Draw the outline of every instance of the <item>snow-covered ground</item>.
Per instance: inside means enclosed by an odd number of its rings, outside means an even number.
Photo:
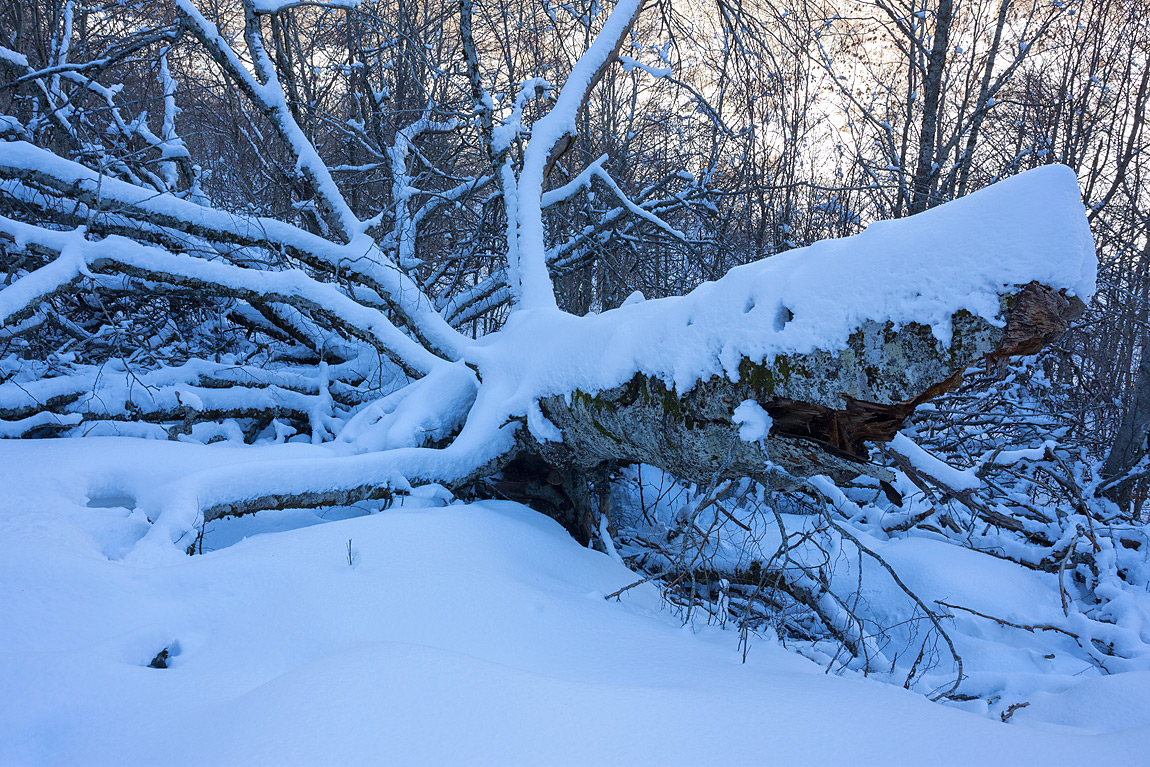
[[[1035,693],[1006,725],[982,713],[958,710],[877,681],[840,677],[766,639],[753,639],[745,664],[735,632],[702,625],[686,626],[662,606],[655,586],[635,587],[617,601],[602,598],[636,579],[608,556],[579,547],[557,524],[519,505],[493,502],[448,506],[425,494],[381,512],[273,512],[217,523],[204,540],[204,555],[136,556],[133,547],[149,526],[136,500],[195,469],[244,461],[325,454],[328,448],[297,445],[248,448],[111,438],[0,444],[0,765],[581,764],[1142,764],[1150,760],[1150,671],[1087,677],[1066,689]],[[924,573],[936,546],[939,583],[966,582],[965,604],[1030,607],[1049,597],[990,569],[961,574],[941,542],[883,552],[912,573]],[[1021,661],[998,672],[1024,679],[1042,671]],[[147,667],[164,647],[171,651],[169,669]]]

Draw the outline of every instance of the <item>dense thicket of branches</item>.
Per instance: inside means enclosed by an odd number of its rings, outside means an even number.
[[[386,461],[326,488],[273,473],[247,500],[208,494],[197,500],[200,519],[283,504],[331,504],[389,495],[416,481],[441,481],[458,491],[527,497],[613,551],[608,514],[613,461],[590,461],[574,477],[521,457],[502,423],[462,425],[481,385],[461,350],[507,323],[510,310],[551,304],[579,316],[645,298],[679,295],[742,264],[923,211],[1035,166],[1062,162],[1076,171],[1099,252],[1100,284],[1083,320],[1053,350],[1009,373],[1001,360],[926,414],[914,426],[923,444],[979,475],[979,487],[954,487],[895,444],[869,466],[822,435],[826,473],[841,478],[861,470],[896,531],[925,528],[1051,573],[1082,568],[1074,588],[1089,596],[1127,570],[1104,551],[1139,551],[1138,537],[1117,531],[1101,544],[1094,525],[1142,523],[1149,410],[1150,186],[1145,122],[1150,108],[1150,10],[1142,0],[912,0],[761,2],[552,2],[548,0],[363,0],[359,2],[104,2],[17,0],[0,12],[0,278],[0,436],[127,434],[198,440],[343,440],[351,453],[394,451]],[[783,611],[798,603],[871,668],[867,628],[821,589],[818,567],[786,576],[801,552],[783,545],[760,568],[725,572],[723,598]],[[628,558],[663,574],[686,605],[701,597],[693,583],[714,540],[671,548],[635,527],[623,540]],[[828,486],[777,483],[772,507],[825,511],[817,534],[862,545],[837,520],[855,500]],[[696,536],[698,514],[755,492],[716,471],[713,482],[697,481],[691,513],[670,523],[681,542]],[[1074,639],[1101,668],[1125,638],[1102,632]],[[904,507],[892,471],[923,493]],[[537,439],[551,424],[537,408],[524,415]],[[941,633],[934,606],[916,605]]]

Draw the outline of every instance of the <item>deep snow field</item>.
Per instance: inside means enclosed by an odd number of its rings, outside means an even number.
[[[136,546],[150,525],[136,500],[197,469],[245,461],[323,455],[328,448],[296,445],[244,449],[122,438],[0,443],[0,766],[30,765],[785,764],[1150,765],[1150,671],[1104,676],[1061,669],[1046,682],[1038,662],[998,670],[1034,692],[1006,725],[984,703],[961,710],[871,679],[837,675],[767,638],[753,638],[745,664],[735,630],[681,623],[652,584],[632,589],[617,601],[603,598],[637,578],[606,555],[579,547],[556,523],[524,507],[504,502],[447,505],[431,492],[404,499],[385,511],[271,512],[213,524],[204,539],[205,554],[190,557],[173,547],[166,557]],[[932,597],[962,581],[963,598],[976,607],[996,599],[1049,600],[1040,581],[1000,585],[990,571],[963,573],[960,560],[941,554]],[[934,556],[935,549],[904,547],[902,561]],[[172,653],[166,670],[147,666],[164,647]],[[979,639],[968,625],[964,653]]]

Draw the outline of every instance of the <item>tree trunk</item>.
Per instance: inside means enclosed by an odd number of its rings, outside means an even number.
[[[1133,471],[1147,451],[1147,437],[1150,432],[1150,360],[1144,346],[1139,364],[1133,401],[1121,423],[1113,444],[1102,469],[1102,476],[1106,483],[1102,492],[1121,507],[1125,508],[1130,505],[1132,484],[1138,475]]]
[[[585,528],[585,488],[607,465],[646,463],[704,487],[726,479],[751,477],[774,489],[793,489],[797,479],[823,473],[840,482],[865,473],[886,478],[886,471],[869,463],[867,443],[891,441],[917,406],[958,386],[967,367],[985,361],[995,365],[1007,357],[1032,354],[1059,337],[1084,308],[1082,301],[1033,282],[1004,300],[1005,328],[964,312],[953,315],[954,331],[949,345],[942,344],[925,325],[910,324],[898,329],[869,320],[851,336],[848,349],[778,357],[769,365],[743,359],[737,383],[718,375],[681,394],[658,378],[638,373],[626,384],[593,394],[578,391],[540,401],[541,413],[562,432],[562,441],[528,438],[517,460],[514,481],[526,489],[516,496],[514,484],[502,488],[505,495],[526,501],[557,518],[574,533]],[[734,410],[749,399],[771,416],[767,437],[750,442],[742,438]],[[521,476],[530,465],[536,467],[530,481]],[[1150,399],[1148,395],[1145,424],[1150,424]],[[562,495],[562,501],[548,501],[554,495]]]
[[[934,204],[935,182],[938,169],[935,158],[939,116],[946,58],[953,13],[953,0],[939,0],[935,21],[933,38],[926,75],[923,82],[924,102],[916,166],[913,181],[913,197],[910,208],[910,214],[919,213]]]

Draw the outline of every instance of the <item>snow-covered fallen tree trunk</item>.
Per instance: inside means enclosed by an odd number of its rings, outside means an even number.
[[[546,484],[571,486],[570,478],[623,462],[646,463],[704,486],[727,478],[752,477],[775,487],[794,486],[795,479],[821,473],[839,479],[883,471],[868,464],[867,443],[892,440],[916,406],[957,386],[966,366],[1033,353],[1061,335],[1093,288],[1094,253],[1072,173],[1057,167],[1031,173],[910,219],[876,224],[860,236],[822,243],[739,268],[683,297],[635,303],[592,317],[532,314],[510,325],[474,357],[484,382],[507,375],[522,397],[507,418],[523,416],[529,428],[519,450],[542,457],[535,470],[561,469]],[[574,508],[568,526],[578,526],[582,511]],[[530,498],[531,483],[520,477]]]
[[[58,326],[70,337],[52,364],[36,359],[0,387],[0,435],[75,433],[109,422],[142,421],[175,440],[215,421],[215,436],[276,440],[309,429],[312,443],[330,442],[332,457],[233,467],[186,478],[145,505],[165,546],[216,517],[284,507],[351,503],[435,483],[458,489],[502,471],[496,492],[535,502],[586,539],[591,485],[619,463],[644,462],[705,486],[730,477],[752,477],[779,488],[816,473],[840,479],[869,471],[867,443],[891,439],[916,406],[956,385],[964,368],[983,359],[1033,353],[1059,335],[1095,286],[1094,250],[1073,172],[1060,166],[1038,169],[908,219],[874,224],[861,235],[799,249],[740,267],[684,296],[645,301],[638,294],[617,309],[582,317],[560,311],[552,274],[561,247],[552,242],[543,212],[593,184],[606,184],[628,215],[684,240],[684,236],[613,183],[601,158],[564,185],[548,176],[572,141],[588,97],[609,70],[644,4],[631,0],[615,3],[562,84],[526,80],[510,113],[497,113],[476,53],[469,2],[460,4],[460,30],[473,104],[466,120],[433,121],[434,103],[381,151],[394,183],[385,208],[360,217],[293,113],[262,33],[267,8],[245,0],[244,55],[188,0],[179,0],[180,25],[265,119],[297,170],[303,225],[212,208],[201,194],[124,161],[114,174],[18,140],[0,142],[0,185],[13,204],[0,212],[0,255],[7,266],[0,298],[0,331],[14,339]],[[490,185],[506,220],[504,268],[467,276],[452,293],[415,257],[421,225],[435,207]],[[257,361],[189,359],[161,352],[173,332],[172,307],[150,304],[175,296],[218,310],[211,323],[265,338]],[[425,132],[452,131],[471,124],[491,167],[446,189],[418,189],[411,142]],[[510,306],[501,328],[475,339],[456,326],[467,297],[501,296]],[[127,299],[127,318],[108,311],[100,296],[113,294]],[[85,328],[59,307],[98,317]],[[65,350],[115,347],[86,357]],[[102,374],[109,358],[119,362],[115,377]]]
[[[740,359],[737,380],[715,374],[682,394],[658,376],[638,373],[624,384],[593,393],[581,391],[548,397],[540,402],[541,414],[559,429],[563,439],[536,441],[537,449],[552,463],[588,469],[605,460],[653,464],[677,476],[703,484],[723,479],[751,477],[769,484],[790,484],[791,478],[822,474],[843,478],[882,469],[868,465],[868,443],[892,440],[915,407],[957,387],[965,368],[986,358],[995,359],[1034,352],[1059,336],[1084,308],[1080,300],[1033,281],[1014,293],[1003,293],[1002,325],[962,310],[952,316],[952,336],[949,344],[935,337],[927,325],[912,323],[901,327],[869,320],[851,334],[844,348],[780,355],[769,363],[746,357]]]
[[[1094,253],[1072,173],[1057,167],[1034,171],[910,219],[876,224],[861,235],[797,250],[740,268],[682,297],[629,303],[615,310],[579,318],[549,307],[514,311],[503,329],[471,343],[454,364],[426,353],[419,361],[429,373],[354,418],[335,445],[348,456],[296,466],[244,467],[244,477],[200,476],[183,500],[180,527],[224,515],[295,506],[352,502],[407,489],[409,483],[437,482],[457,488],[515,462],[501,492],[540,503],[581,538],[587,536],[588,483],[606,468],[627,462],[645,462],[702,485],[744,475],[781,487],[815,473],[842,479],[869,471],[867,443],[891,439],[917,405],[956,386],[965,367],[985,359],[1033,353],[1064,330],[1094,286]],[[195,258],[166,256],[126,242],[110,259],[109,240],[90,241],[75,231],[50,264],[0,292],[0,311],[19,316],[23,299],[123,262],[159,281],[203,287],[214,281],[221,291],[248,296],[258,290],[254,271],[236,266],[197,265]],[[339,312],[347,324],[374,330],[372,310],[319,285],[303,282],[323,317]],[[16,247],[44,247],[60,234],[15,222],[2,225]],[[274,284],[278,301],[293,301],[292,290]],[[208,389],[199,410],[218,410]],[[64,399],[61,414],[84,409]],[[389,339],[376,330],[372,340],[385,346]],[[403,341],[409,359],[419,348]]]

